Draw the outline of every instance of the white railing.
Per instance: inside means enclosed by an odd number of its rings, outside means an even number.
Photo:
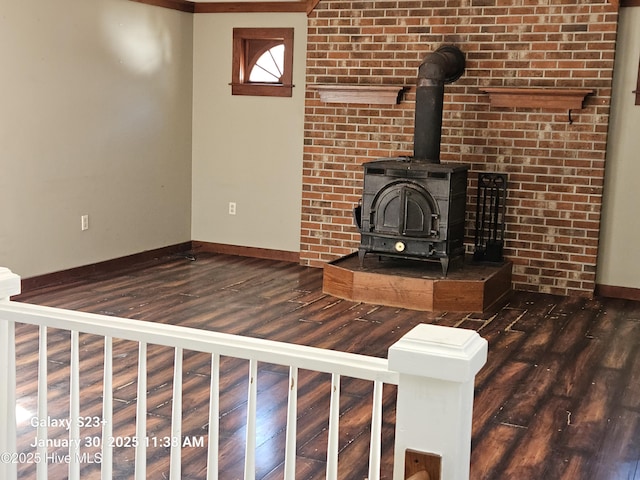
[[[287,366],[289,370],[289,387],[284,465],[284,479],[295,479],[298,370],[302,369],[331,374],[331,389],[327,441],[326,479],[338,479],[338,438],[341,376],[373,382],[372,418],[368,475],[369,480],[379,479],[380,473],[383,391],[383,384],[397,385],[396,423],[393,479],[405,479],[405,454],[407,450],[428,453],[441,458],[441,479],[468,479],[469,471],[474,378],[486,361],[487,342],[474,331],[429,325],[418,325],[389,349],[389,360],[315,348],[181,327],[12,302],[9,297],[20,292],[20,278],[6,269],[0,267],[0,369],[7,378],[0,385],[0,477],[9,480],[18,478],[18,465],[24,461],[35,461],[38,480],[47,479],[49,456],[48,421],[37,425],[35,450],[29,459],[17,451],[16,384],[16,325],[37,325],[39,330],[37,418],[48,419],[47,350],[47,333],[52,329],[70,332],[68,439],[68,479],[79,479],[83,458],[80,449],[83,440],[79,428],[83,419],[80,415],[80,334],[98,335],[104,339],[104,359],[102,413],[100,418],[102,439],[113,438],[113,394],[112,371],[115,339],[133,341],[138,343],[137,387],[135,439],[147,438],[147,347],[154,344],[169,347],[174,350],[173,388],[171,420],[171,438],[182,438],[182,389],[183,359],[185,351],[204,352],[211,355],[211,371],[207,452],[207,479],[224,478],[224,473],[218,473],[219,439],[219,385],[221,356],[248,360],[249,364],[244,472],[244,479],[255,479],[257,372],[259,362]],[[99,456],[102,479],[113,479],[114,447],[101,440]],[[181,479],[182,442],[170,442],[170,479]],[[146,479],[147,443],[135,442],[135,479]]]

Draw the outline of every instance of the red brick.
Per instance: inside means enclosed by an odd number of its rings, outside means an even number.
[[[307,84],[332,83],[404,85],[409,88],[398,106],[321,104],[316,92],[306,92],[301,249],[301,262],[314,267],[355,250],[359,243],[350,212],[359,199],[362,179],[361,163],[380,157],[411,154],[412,148],[414,85],[420,59],[443,43],[457,43],[467,54],[467,70],[460,80],[446,89],[441,161],[471,163],[466,236],[473,240],[476,171],[495,171],[509,173],[506,255],[516,264],[513,278],[516,288],[562,294],[589,294],[593,290],[611,87],[617,13],[614,5],[584,3],[577,0],[566,0],[554,7],[533,2],[517,6],[507,0],[475,0],[473,7],[461,7],[457,1],[447,0],[424,7],[422,2],[403,1],[363,2],[323,0],[309,16]],[[569,126],[566,112],[518,108],[491,108],[479,88],[487,85],[592,88],[597,93],[588,97],[584,109],[574,112],[575,123]],[[311,208],[312,203],[322,200],[322,208]]]

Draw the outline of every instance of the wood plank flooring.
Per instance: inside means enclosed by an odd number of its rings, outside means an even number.
[[[385,357],[388,347],[419,322],[475,329],[489,341],[489,359],[476,381],[471,479],[568,480],[640,479],[640,303],[622,300],[551,296],[517,291],[499,311],[485,314],[431,313],[344,301],[322,293],[322,271],[284,262],[202,253],[194,261],[185,256],[168,257],[114,274],[94,276],[24,294],[14,300],[191,327]],[[303,371],[300,382],[297,479],[323,479],[329,392],[327,376]],[[261,365],[259,377],[258,479],[271,480],[282,478],[283,422],[286,409],[287,372],[277,365]],[[223,358],[221,413],[221,480],[242,479],[247,363]],[[365,479],[370,413],[362,404],[370,400],[372,387],[365,382],[345,381],[342,386],[340,433],[341,480]],[[196,439],[206,434],[210,357],[189,351],[184,357],[184,435]],[[115,408],[114,436],[127,437],[134,433],[135,417],[137,346],[123,340],[115,344],[114,369]],[[169,434],[170,402],[173,351],[162,347],[148,348],[149,375],[148,434],[157,439]],[[103,340],[83,334],[81,338],[81,415],[98,416],[102,383]],[[68,419],[68,333],[49,330],[50,416]],[[35,412],[37,330],[28,326],[18,326],[19,404],[29,412]],[[383,478],[391,479],[395,391],[385,389]],[[183,479],[205,479],[206,448],[196,446],[183,449]],[[149,447],[148,478],[168,478],[168,466],[160,456],[168,450],[157,443]],[[132,478],[133,448],[118,447],[114,478]],[[27,451],[35,435],[28,414],[21,424],[20,446]],[[83,463],[82,478],[96,478],[100,466]],[[35,465],[20,464],[20,479],[34,478]],[[66,478],[65,464],[59,464],[49,478]],[[49,438],[65,437],[64,429],[51,429]],[[89,437],[100,430],[88,427],[81,435]]]

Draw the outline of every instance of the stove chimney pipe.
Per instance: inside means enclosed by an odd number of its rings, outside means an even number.
[[[440,164],[440,151],[444,88],[445,84],[454,82],[463,74],[465,67],[465,57],[461,50],[454,46],[448,45],[439,48],[424,58],[419,68],[417,83],[416,96],[414,135],[414,153],[413,160],[423,162]]]

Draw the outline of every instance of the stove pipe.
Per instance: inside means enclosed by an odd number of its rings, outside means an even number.
[[[443,105],[444,85],[455,81],[463,74],[465,66],[465,57],[461,50],[454,46],[447,45],[441,47],[425,57],[419,68],[417,83],[416,96],[414,135],[414,161],[440,164],[440,151]]]

